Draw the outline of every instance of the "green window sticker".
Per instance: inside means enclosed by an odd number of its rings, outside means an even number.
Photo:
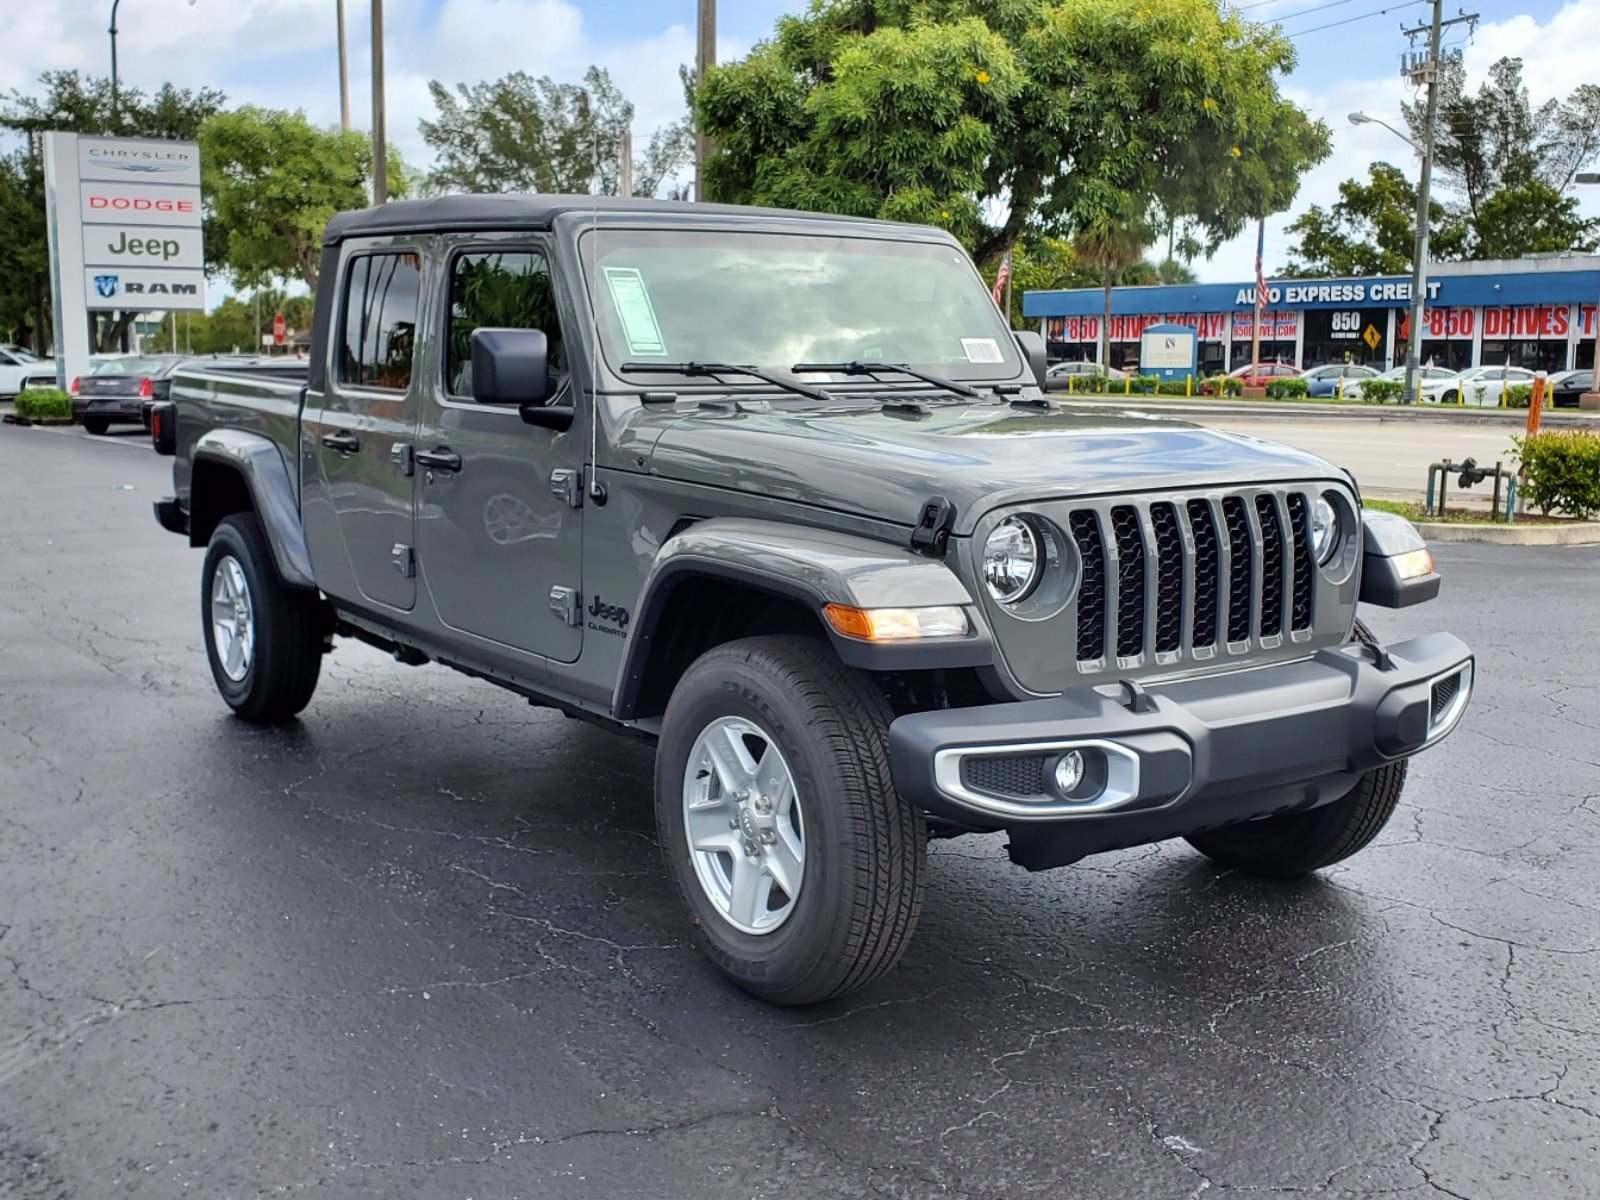
[[[631,267],[605,267],[604,272],[614,307],[623,328],[630,354],[646,356],[665,356],[667,351],[648,291],[639,270]]]

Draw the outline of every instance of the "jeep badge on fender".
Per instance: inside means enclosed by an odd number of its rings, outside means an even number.
[[[160,523],[203,549],[200,614],[211,671],[224,700],[246,721],[283,721],[306,709],[334,639],[354,636],[415,665],[434,661],[656,745],[655,808],[660,847],[690,935],[737,985],[779,1004],[808,1004],[846,993],[890,971],[913,934],[931,837],[1004,830],[1012,859],[1029,871],[1057,867],[1105,850],[1180,837],[1235,870],[1271,877],[1302,876],[1360,851],[1396,809],[1410,757],[1447,737],[1470,702],[1473,654],[1446,632],[1382,644],[1357,620],[1357,602],[1399,608],[1432,599],[1441,581],[1411,524],[1364,510],[1351,476],[1317,457],[1267,442],[1109,411],[1064,410],[1042,393],[1043,339],[1008,329],[956,239],[937,229],[811,214],[587,196],[444,196],[335,216],[325,231],[310,355],[304,368],[184,366],[162,421],[177,493],[155,505]],[[127,254],[164,255],[159,237]]]

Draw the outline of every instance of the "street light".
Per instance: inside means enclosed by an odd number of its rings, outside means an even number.
[[[1600,302],[1597,302],[1594,318],[1595,324],[1595,340],[1594,357],[1591,366],[1591,387],[1589,392],[1580,397],[1580,406],[1584,408],[1600,408]],[[1576,175],[1575,182],[1584,185],[1600,185],[1600,172],[1584,172]]]
[[[108,30],[110,41],[111,93],[111,116],[116,119],[118,106],[118,80],[117,33],[116,19],[120,0],[113,0]],[[188,0],[188,5],[193,8],[197,0]]]
[[[1421,166],[1416,209],[1416,235],[1411,284],[1411,297],[1405,380],[1401,403],[1414,404],[1419,400],[1420,346],[1422,335],[1424,296],[1429,238],[1429,216],[1434,120],[1436,108],[1436,87],[1429,85],[1425,144],[1421,146],[1387,122],[1360,112],[1350,113],[1348,119],[1355,126],[1370,123],[1380,125],[1409,145],[1421,158]],[[1436,27],[1434,34],[1436,58],[1438,33]]]

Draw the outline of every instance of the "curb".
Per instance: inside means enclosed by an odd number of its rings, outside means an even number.
[[[1484,524],[1480,525],[1421,521],[1412,523],[1428,542],[1469,542],[1529,546],[1584,546],[1600,544],[1600,522],[1576,522],[1565,525],[1516,525]]]
[[[1204,416],[1274,420],[1289,418],[1364,421],[1434,422],[1453,425],[1501,426],[1519,434],[1526,428],[1526,409],[1482,409],[1436,406],[1420,407],[1384,405],[1327,405],[1311,403],[1248,402],[1142,396],[1085,396],[1054,392],[1049,397],[1066,408],[1127,410],[1131,408],[1162,412],[1175,416]],[[1541,419],[1541,428],[1600,429],[1600,415],[1564,410],[1546,410]]]

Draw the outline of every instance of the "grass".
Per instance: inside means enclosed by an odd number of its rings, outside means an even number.
[[[1504,524],[1502,522],[1490,522],[1487,509],[1447,508],[1443,515],[1428,515],[1421,503],[1367,498],[1362,501],[1365,508],[1399,515],[1415,522],[1424,522],[1473,525]],[[1514,525],[1563,525],[1571,522],[1572,518],[1542,515],[1534,513],[1522,514],[1518,513]]]

